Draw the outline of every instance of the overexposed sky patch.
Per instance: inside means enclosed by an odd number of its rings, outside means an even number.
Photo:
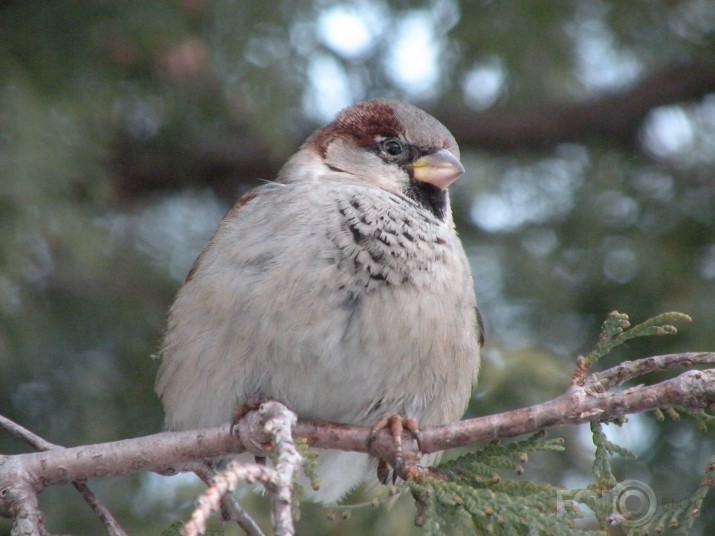
[[[353,65],[359,66],[359,59],[368,54],[379,44],[384,33],[390,29],[390,44],[384,56],[383,64],[387,78],[404,93],[408,99],[430,98],[436,94],[440,88],[439,77],[441,73],[439,61],[441,51],[440,34],[435,26],[436,22],[429,12],[419,10],[404,12],[397,18],[392,18],[391,13],[381,4],[365,1],[356,5],[338,4],[321,12],[316,23],[317,36],[321,43],[335,54],[317,53],[310,57],[308,67],[309,86],[305,94],[304,103],[307,114],[319,121],[331,120],[337,112],[362,97],[364,92],[359,71],[353,72]]]
[[[322,122],[327,122],[333,119],[337,112],[350,105],[357,99],[353,90],[354,86],[349,79],[344,68],[335,57],[328,54],[316,54],[309,60],[308,71],[309,86],[304,99],[304,106],[308,115]]]
[[[649,113],[643,132],[643,141],[649,151],[661,158],[668,158],[690,150],[693,144],[695,136],[694,125],[682,107],[678,106],[659,107]]]
[[[585,89],[590,92],[598,92],[623,89],[636,82],[642,71],[642,65],[634,53],[617,40],[606,19],[608,15],[608,7],[599,2],[582,2],[577,4],[575,19],[565,28],[575,44],[576,75]]]
[[[336,53],[345,58],[351,59],[364,55],[374,46],[384,29],[387,18],[387,13],[373,2],[363,2],[358,5],[349,5],[343,4],[334,6],[322,12],[317,23],[317,31],[320,41]]]
[[[394,44],[386,59],[385,66],[388,76],[392,82],[410,96],[418,98],[427,98],[433,96],[439,88],[439,77],[441,73],[439,66],[439,60],[441,49],[434,26],[434,22],[427,12],[421,11],[416,11],[411,13],[405,13],[397,23],[394,30]]]
[[[634,54],[624,48],[619,46],[611,32],[605,24],[596,20],[590,20],[581,25],[576,42],[576,49],[578,62],[577,69],[577,74],[582,83],[589,89],[600,90],[620,89],[628,86],[636,81],[641,71],[641,65]]]
[[[473,109],[478,110],[483,110],[491,106],[499,97],[503,91],[506,78],[506,74],[502,64],[498,58],[494,57],[476,66],[467,72],[463,80],[462,85],[466,104]]]

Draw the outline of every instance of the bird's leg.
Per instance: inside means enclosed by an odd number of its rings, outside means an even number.
[[[384,429],[389,429],[395,445],[395,456],[394,460],[395,470],[393,474],[393,483],[396,481],[397,475],[403,473],[405,467],[404,452],[402,440],[402,435],[405,430],[411,433],[417,443],[418,449],[421,449],[418,425],[414,419],[408,418],[404,418],[397,414],[392,414],[381,417],[371,428],[368,443],[368,450],[376,438],[378,433]],[[378,463],[377,474],[378,479],[382,484],[387,484],[389,477],[389,470],[386,460],[380,459]]]

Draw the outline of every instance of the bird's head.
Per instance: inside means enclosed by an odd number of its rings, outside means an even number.
[[[463,173],[464,169],[459,159],[459,148],[452,134],[436,119],[418,108],[403,102],[387,100],[374,100],[356,104],[340,112],[335,120],[314,132],[305,143],[298,155],[311,157],[315,163],[309,180],[337,180],[370,185],[410,198],[423,205],[441,219],[446,219],[448,210],[447,187]],[[307,175],[291,177],[289,166],[282,174],[283,180],[306,179]]]

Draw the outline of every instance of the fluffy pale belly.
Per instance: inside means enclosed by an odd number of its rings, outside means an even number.
[[[318,317],[307,312],[292,316],[305,319],[305,325],[297,330],[283,330],[273,321],[263,328],[272,331],[257,339],[271,341],[263,349],[254,348],[265,356],[265,374],[257,386],[243,386],[245,396],[254,388],[262,395],[279,399],[294,408],[302,417],[366,425],[384,413],[399,413],[428,424],[453,421],[461,417],[470,395],[472,382],[476,373],[477,346],[468,322],[473,322],[473,312],[466,310],[448,325],[443,322],[447,307],[452,310],[451,319],[458,304],[446,304],[424,290],[418,300],[416,288],[399,287],[368,295]],[[407,303],[410,307],[398,307],[396,303]]]

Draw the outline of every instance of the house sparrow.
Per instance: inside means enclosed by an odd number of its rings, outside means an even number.
[[[156,386],[172,430],[216,425],[230,421],[238,408],[254,396],[281,401],[302,418],[367,426],[396,413],[426,426],[458,421],[466,409],[478,372],[482,330],[469,265],[452,220],[447,187],[463,173],[457,142],[441,123],[415,106],[396,101],[376,100],[356,104],[342,111],[333,122],[314,132],[282,169],[276,181],[249,191],[225,216],[212,240],[194,263],[170,311]],[[365,454],[323,450],[317,468],[321,489],[307,492],[309,499],[334,503],[358,483],[375,478],[376,461]],[[423,457],[422,464],[434,463],[435,455]]]

